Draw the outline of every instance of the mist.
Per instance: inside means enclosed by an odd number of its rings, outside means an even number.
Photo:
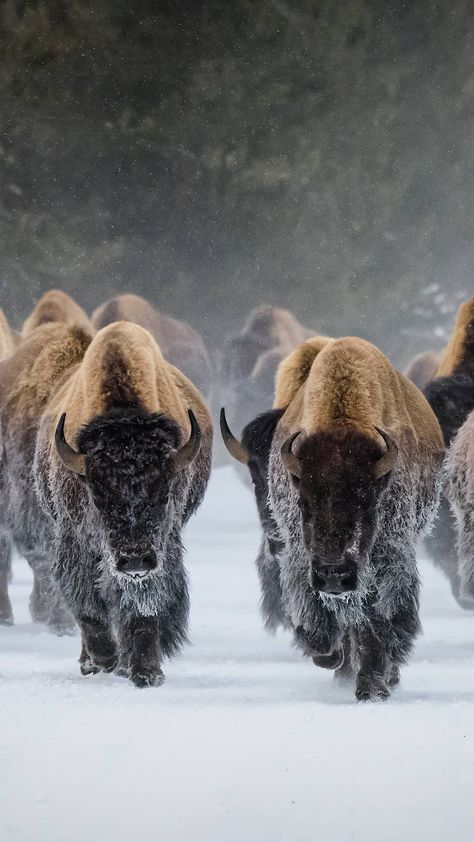
[[[469,2],[422,4],[357,2],[210,2],[112,2],[9,2],[0,9],[1,97],[0,196],[0,281],[7,313],[16,324],[31,310],[31,301],[51,286],[66,289],[90,311],[108,296],[126,290],[139,292],[177,317],[190,319],[211,345],[218,345],[253,305],[264,303],[286,306],[313,329],[333,335],[358,334],[379,343],[400,367],[417,351],[441,347],[458,304],[473,287],[472,209],[474,188],[471,159],[474,19]]]

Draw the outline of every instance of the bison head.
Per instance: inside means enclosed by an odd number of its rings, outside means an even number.
[[[66,442],[64,432],[65,414],[61,417],[56,430],[55,442],[58,455],[66,469],[79,475],[89,490],[102,532],[102,543],[115,575],[141,580],[157,568],[160,538],[165,536],[169,529],[170,498],[178,476],[193,461],[200,449],[201,433],[194,415],[190,409],[191,434],[189,440],[179,448],[180,429],[174,421],[160,414],[150,414],[138,409],[120,409],[94,419],[78,434],[78,452]]]
[[[376,428],[378,436],[374,437],[352,430],[326,431],[306,436],[296,433],[286,440],[281,451],[283,463],[289,471],[298,494],[298,502],[301,512],[303,536],[310,562],[310,580],[314,591],[335,595],[357,590],[360,575],[374,544],[378,522],[378,503],[397,459],[398,449],[392,438],[380,428]]]

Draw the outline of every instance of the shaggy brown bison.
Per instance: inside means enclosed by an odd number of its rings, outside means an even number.
[[[166,315],[159,311],[143,298],[134,294],[123,294],[111,299],[100,306],[92,315],[92,321],[97,330],[118,321],[128,321],[139,325],[150,332],[159,346],[166,360],[176,367],[207,397],[210,393],[212,382],[212,370],[209,356],[201,336],[189,324]]]
[[[474,407],[474,297],[460,305],[453,334],[443,355],[435,378],[426,386],[424,393],[439,421],[447,448]],[[461,586],[456,548],[456,537],[454,521],[449,502],[443,492],[438,515],[433,532],[426,540],[427,548],[434,562],[448,578],[454,597],[463,608],[473,609],[472,603],[465,600],[460,592]]]
[[[46,406],[38,435],[35,469],[38,493],[54,524],[53,573],[68,606],[80,626],[83,640],[81,667],[83,673],[117,669],[139,687],[162,682],[161,657],[175,654],[186,639],[189,600],[181,539],[182,528],[203,499],[210,471],[212,433],[210,416],[197,388],[176,368],[166,361],[151,334],[135,324],[119,321],[99,331],[85,353],[82,363],[67,377]]]
[[[438,421],[418,389],[395,370],[379,350],[364,340],[345,338],[327,342],[308,369],[308,355],[304,354],[301,377],[296,366],[290,366],[296,385],[281,383],[292,400],[279,417],[271,442],[268,475],[270,508],[281,544],[276,556],[279,568],[280,604],[276,606],[275,625],[283,615],[301,649],[319,666],[356,676],[356,698],[363,700],[386,698],[399,679],[399,666],[406,660],[419,630],[418,605],[419,584],[415,556],[416,540],[430,525],[437,504],[443,443]],[[274,577],[267,585],[274,591]]]
[[[11,357],[0,364],[0,418],[1,432],[0,465],[0,622],[11,623],[13,618],[8,592],[8,578],[12,545],[16,545],[19,552],[28,560],[34,575],[34,584],[30,602],[31,615],[34,621],[47,621],[52,631],[62,633],[72,628],[72,621],[50,579],[51,548],[53,536],[50,521],[40,508],[36,494],[33,467],[38,424],[49,398],[69,369],[80,362],[91,337],[83,328],[51,322],[32,330]]]

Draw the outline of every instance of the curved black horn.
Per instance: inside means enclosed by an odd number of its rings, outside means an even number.
[[[375,471],[375,477],[378,479],[386,475],[393,469],[398,457],[398,446],[391,436],[381,428],[375,426],[375,428],[386,444],[386,453],[376,462]]]
[[[249,453],[239,440],[232,434],[227,422],[224,408],[221,408],[220,415],[220,428],[223,441],[227,450],[232,457],[242,464],[248,465],[249,459]]]
[[[299,430],[288,437],[283,444],[281,450],[281,457],[285,466],[292,475],[301,478],[301,462],[292,450],[293,444],[296,439],[300,434],[302,430]]]
[[[174,470],[177,474],[189,466],[198,455],[201,445],[201,431],[196,418],[192,410],[188,408],[188,414],[191,427],[191,433],[188,440],[178,451],[173,462]]]
[[[86,459],[85,455],[77,452],[66,441],[64,432],[66,413],[63,413],[60,418],[55,431],[55,443],[57,454],[65,466],[71,471],[82,476],[85,476]]]

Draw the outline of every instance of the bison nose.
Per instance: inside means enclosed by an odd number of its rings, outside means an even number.
[[[356,590],[357,586],[357,568],[355,564],[350,563],[342,566],[325,566],[313,567],[311,577],[312,586],[315,591],[325,593],[332,595],[337,595]]]
[[[119,558],[117,562],[117,568],[118,572],[123,573],[134,578],[142,578],[157,567],[157,562],[156,557],[154,553],[149,553],[143,556],[124,556]]]

